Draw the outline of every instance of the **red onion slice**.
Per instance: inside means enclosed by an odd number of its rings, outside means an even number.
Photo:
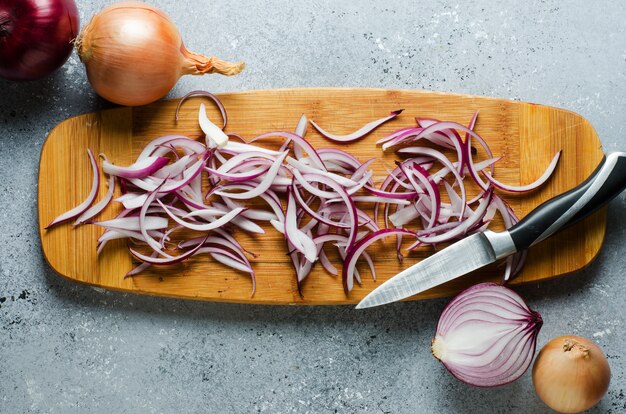
[[[382,229],[367,236],[360,241],[351,249],[348,252],[345,259],[342,274],[345,294],[348,294],[352,289],[356,266],[356,263],[361,255],[365,250],[368,247],[375,242],[386,237],[396,235],[410,235],[414,236],[414,233],[404,229]]]
[[[167,135],[155,139],[147,144],[137,158],[137,162],[149,156],[158,156],[166,154],[171,151],[171,149],[162,147],[165,145],[178,147],[190,153],[201,154],[206,151],[206,146],[199,142],[181,135]]]
[[[318,259],[330,274],[338,272],[323,251],[324,243],[333,239],[340,256],[345,262],[342,279],[346,293],[352,288],[354,279],[360,284],[360,275],[354,265],[362,254],[375,277],[374,263],[364,249],[377,239],[392,235],[397,236],[398,259],[403,259],[400,251],[403,234],[418,238],[409,248],[449,241],[488,228],[497,211],[501,214],[507,227],[517,219],[508,206],[493,193],[494,188],[513,189],[493,179],[493,165],[496,161],[485,141],[473,131],[477,117],[475,113],[468,127],[452,122],[417,117],[418,127],[401,128],[380,140],[383,149],[424,139],[436,147],[456,151],[457,160],[453,161],[441,152],[429,147],[411,147],[399,149],[398,153],[413,156],[393,169],[377,189],[373,179],[373,158],[363,163],[348,152],[334,148],[316,149],[305,139],[307,120],[303,114],[294,132],[267,132],[247,142],[235,133],[227,135],[207,118],[205,106],[201,103],[198,121],[207,138],[206,145],[181,135],[170,135],[154,139],[142,150],[135,163],[128,167],[117,167],[105,160],[104,171],[119,176],[123,196],[115,199],[127,208],[115,219],[99,223],[107,229],[97,245],[100,252],[108,240],[126,236],[132,244],[148,245],[153,251],[142,256],[146,261],[128,274],[133,275],[152,263],[170,264],[198,254],[209,253],[214,259],[240,271],[253,272],[240,244],[221,227],[226,225],[238,227],[249,233],[265,233],[255,221],[267,221],[285,236],[290,258],[294,262],[298,290]],[[164,250],[171,234],[183,228],[221,235],[226,244],[208,243],[189,255],[189,251],[174,257]],[[398,116],[401,110],[387,117],[370,123],[354,133],[344,136],[330,135],[311,122],[324,135],[332,139],[348,142],[362,137],[383,123]],[[510,278],[522,268],[524,253],[507,258],[504,278]],[[474,199],[468,201],[464,181],[468,173],[482,190]],[[102,210],[114,194],[111,184],[105,197],[77,222]],[[259,140],[281,137],[280,152],[257,146]],[[483,147],[489,159],[473,161],[472,140]],[[273,211],[264,211],[245,201],[261,197]],[[179,243],[179,249],[196,249],[201,241],[196,238]],[[550,175],[557,164],[552,165],[536,183],[514,189],[519,191],[538,185]],[[356,203],[374,203],[374,219],[366,212],[357,208]],[[384,207],[385,229],[381,230],[376,223],[381,203]],[[403,228],[415,220],[422,228],[413,232]],[[285,213],[278,194],[287,193],[287,208]],[[450,202],[441,201],[441,185],[445,190]],[[216,97],[217,104],[226,124],[226,112]],[[481,181],[478,174],[487,176],[487,182]],[[388,229],[390,220],[398,229]],[[308,196],[304,198],[300,190],[306,190]],[[208,183],[208,190],[203,190],[203,183]],[[168,218],[175,223],[168,228]],[[459,133],[466,133],[465,142]]]
[[[145,242],[158,254],[167,258],[173,258],[170,255],[162,250],[162,245],[158,242],[147,232],[146,219],[148,211],[155,200],[157,200],[160,204],[160,200],[157,198],[159,187],[149,194],[144,204],[141,208],[139,214],[139,229],[143,237]]]
[[[388,116],[383,118],[373,121],[365,125],[358,130],[350,134],[346,135],[336,135],[329,133],[323,129],[312,120],[310,122],[320,134],[329,139],[334,141],[341,142],[349,142],[357,140],[365,136],[381,125],[395,118],[402,113],[403,109],[402,109],[391,112]]]
[[[355,187],[358,183],[350,179],[334,173],[326,171],[321,171],[316,168],[308,166],[290,157],[286,158],[287,163],[294,167],[299,171],[303,173],[308,173],[319,174],[330,178],[339,184],[345,187]]]
[[[166,178],[158,182],[150,179],[150,176],[143,179],[129,179],[128,181],[142,190],[151,192],[159,188],[158,192],[169,193],[179,189],[187,185],[202,172],[205,164],[205,159],[197,161],[183,172],[182,178],[175,180]]]
[[[285,151],[276,151],[253,145],[250,144],[234,142],[229,140],[228,144],[220,151],[227,153],[239,154],[246,153],[255,153],[259,152],[267,155],[271,155],[275,157],[280,155]]]
[[[296,127],[294,133],[304,139],[307,131],[307,125],[308,121],[306,115],[302,114],[301,118],[300,118]],[[304,157],[304,154],[301,146],[296,143],[293,148],[294,153],[297,159],[300,159]],[[283,144],[280,149],[280,151],[285,151],[290,143],[292,139],[287,139]]]
[[[332,227],[343,228],[347,229],[351,227],[345,223],[337,222],[333,221],[325,217],[311,208],[305,201],[296,186],[294,181],[292,185],[292,189],[290,194],[293,195],[298,204],[303,208],[305,212],[318,221]]]
[[[185,155],[172,164],[166,165],[158,170],[151,174],[155,177],[163,179],[171,177],[177,177],[184,172],[185,169],[189,167],[192,160],[192,155]]]
[[[144,178],[154,173],[169,163],[169,159],[165,157],[155,156],[148,156],[127,167],[122,167],[114,165],[105,160],[103,163],[103,169],[104,173],[111,175],[129,179],[134,178]]]
[[[178,256],[173,257],[168,255],[162,258],[155,257],[154,255],[148,256],[141,253],[137,251],[131,247],[129,247],[131,254],[141,261],[148,264],[153,265],[170,265],[179,263],[192,256],[203,246],[202,242],[192,249]]]
[[[221,148],[225,147],[229,140],[229,137],[218,126],[211,122],[206,113],[206,108],[204,104],[200,104],[199,111],[199,122],[201,129],[205,135],[207,147],[210,148],[218,147]]]
[[[433,355],[443,363],[450,373],[460,380],[474,386],[491,387],[506,384],[518,378],[528,369],[535,351],[536,339],[542,324],[541,315],[530,309],[519,295],[505,287],[490,283],[482,283],[463,291],[448,304],[441,315],[432,344]]]
[[[157,201],[168,215],[173,220],[182,226],[189,229],[197,231],[206,231],[213,230],[220,227],[229,222],[246,209],[241,208],[233,210],[225,214],[221,217],[209,223],[203,224],[199,224],[191,222],[186,221],[182,219],[177,216],[166,206],[159,200]]]
[[[559,159],[562,151],[558,151],[555,155],[547,168],[544,172],[538,179],[531,183],[523,186],[517,186],[507,185],[502,183],[498,181],[489,174],[482,170],[483,175],[497,188],[505,191],[514,192],[526,192],[531,191],[537,188],[547,181],[551,176],[556,168]]]
[[[114,194],[115,188],[115,177],[110,175],[108,183],[108,188],[107,192],[103,198],[97,203],[93,205],[81,214],[74,223],[73,226],[76,226],[89,220],[96,216],[105,209],[112,199]]]
[[[107,228],[135,231],[140,231],[141,227],[139,217],[135,216],[130,217],[121,217],[99,222],[93,222],[92,224]],[[145,216],[143,226],[147,231],[152,230],[158,230],[167,228],[168,224],[168,220],[166,218],[151,216]]]
[[[252,139],[251,142],[254,142],[271,137],[281,137],[285,139],[291,140],[297,145],[301,147],[308,155],[314,165],[318,168],[325,171],[326,169],[324,163],[315,149],[307,140],[300,136],[296,134],[290,132],[280,131],[275,132],[271,132],[260,135]]]
[[[55,218],[52,222],[44,228],[48,229],[55,225],[72,219],[80,215],[90,207],[96,199],[99,187],[100,181],[99,168],[92,152],[89,148],[87,151],[92,169],[93,174],[92,185],[90,192],[85,200],[77,206]]]
[[[250,199],[259,196],[269,189],[277,175],[283,161],[289,152],[286,151],[278,156],[273,165],[269,168],[262,181],[254,189],[240,193],[235,193],[220,191],[216,191],[215,194],[225,197],[229,197],[235,199]]]
[[[227,114],[223,104],[216,96],[206,91],[199,90],[195,90],[190,92],[185,95],[180,99],[175,112],[175,119],[178,123],[179,117],[179,112],[182,105],[185,101],[192,97],[200,96],[209,98],[218,108],[221,114],[223,121],[223,125],[221,129],[225,129],[227,122]]]

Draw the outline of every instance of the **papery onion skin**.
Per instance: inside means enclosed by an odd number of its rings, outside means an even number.
[[[607,392],[610,381],[610,368],[607,360],[601,348],[592,341],[578,336],[571,335],[558,337],[550,341],[542,348],[537,357],[532,372],[533,384],[538,395],[543,402],[554,410],[563,413],[576,413],[584,411],[596,405]]]
[[[89,81],[97,93],[102,97],[114,103],[130,106],[137,106],[151,103],[166,95],[182,75],[201,75],[207,73],[218,73],[229,76],[238,74],[245,67],[244,63],[234,63],[226,62],[214,57],[208,57],[190,52],[185,47],[178,29],[164,12],[150,5],[134,2],[120,2],[107,7],[94,17],[82,30],[76,42],[76,47],[81,61],[85,64]]]
[[[0,77],[11,80],[23,81],[39,79],[53,72],[66,62],[72,51],[72,42],[78,33],[79,23],[79,16],[74,0],[0,0]]]

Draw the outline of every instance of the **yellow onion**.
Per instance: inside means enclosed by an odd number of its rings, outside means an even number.
[[[532,372],[533,383],[536,391],[541,400],[554,410],[563,413],[577,413],[587,410],[599,402],[607,391],[610,380],[610,369],[607,360],[600,347],[590,340],[582,337],[570,335],[556,338],[547,343],[539,353],[534,364]]]
[[[147,4],[135,2],[120,2],[107,7],[94,17],[82,30],[76,42],[76,46],[79,57],[86,67],[88,79],[97,93],[105,99],[118,104],[131,106],[144,105],[165,96],[183,75],[201,75],[207,73],[217,73],[229,76],[238,74],[245,66],[244,62],[236,63],[227,62],[214,57],[209,57],[190,52],[185,47],[178,29],[164,12]]]

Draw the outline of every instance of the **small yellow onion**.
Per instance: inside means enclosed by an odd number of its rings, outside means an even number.
[[[178,29],[164,12],[147,4],[135,2],[120,2],[107,7],[94,17],[82,30],[76,42],[76,48],[81,61],[85,64],[89,81],[98,94],[109,101],[122,105],[135,106],[147,104],[165,96],[183,75],[201,75],[207,73],[217,73],[229,76],[238,74],[245,66],[244,62],[236,63],[227,62],[214,57],[208,57],[190,52],[185,48]]]
[[[539,353],[533,366],[532,375],[533,382],[536,391],[541,400],[554,410],[563,413],[577,413],[587,410],[599,402],[607,391],[610,380],[610,369],[607,360],[600,347],[590,340],[582,337],[570,335],[555,338],[546,344]]]

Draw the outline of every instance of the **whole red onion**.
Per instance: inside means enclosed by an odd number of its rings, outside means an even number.
[[[0,77],[12,80],[33,80],[48,75],[58,68],[68,59],[73,47],[72,42],[78,33],[79,23],[78,11],[73,0],[0,0]]]

